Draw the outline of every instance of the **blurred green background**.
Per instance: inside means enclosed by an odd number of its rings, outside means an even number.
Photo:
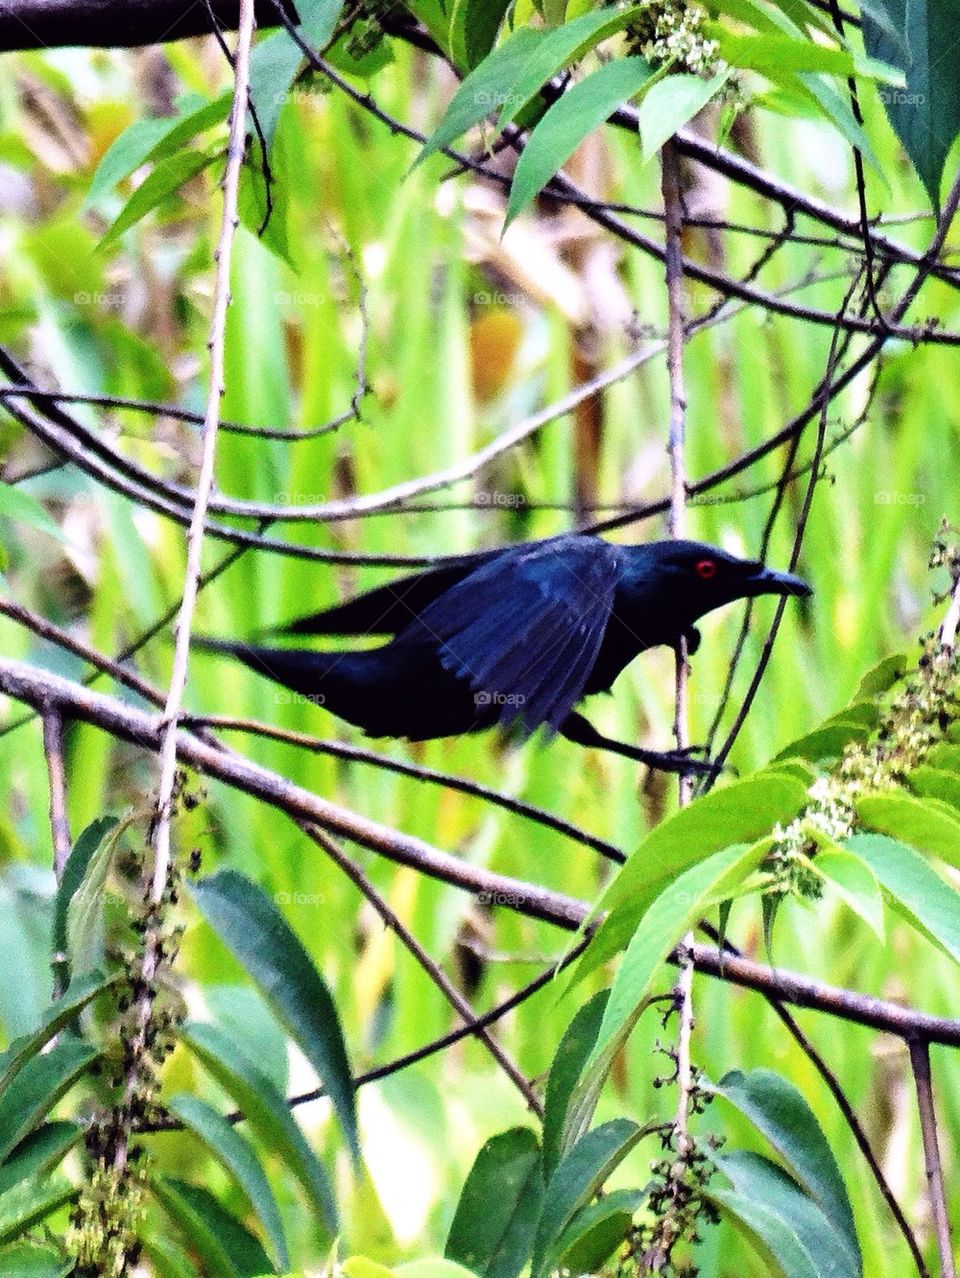
[[[236,248],[223,416],[238,423],[309,429],[345,411],[353,394],[363,327],[358,280],[366,292],[369,391],[361,419],[321,438],[292,444],[220,435],[217,488],[239,497],[299,505],[378,489],[467,459],[506,428],[663,332],[665,304],[661,265],[605,236],[578,214],[543,202],[501,239],[503,193],[473,178],[442,181],[451,164],[439,157],[409,172],[417,148],[342,98],[304,84],[281,108],[273,164],[283,191],[272,233],[287,261],[241,230]],[[64,51],[8,57],[0,94],[0,334],[45,385],[203,407],[217,167],[195,178],[177,198],[105,249],[97,246],[126,192],[83,203],[99,158],[126,124],[190,91],[211,97],[228,83],[212,41],[127,53]],[[960,381],[951,349],[889,342],[877,386],[866,373],[831,405],[828,439],[865,420],[825,458],[799,567],[816,589],[809,605],[789,605],[770,667],[730,762],[746,772],[847,702],[865,670],[936,624],[926,557],[941,516],[959,519]],[[596,414],[554,420],[471,479],[423,500],[475,506],[271,529],[308,546],[385,555],[433,556],[551,534],[574,524],[578,503],[646,502],[667,492],[665,366],[657,357],[607,391]],[[292,824],[246,797],[210,784],[209,801],[180,823],[179,847],[201,846],[205,870],[234,865],[267,885],[331,983],[358,1071],[411,1050],[457,1023],[444,999],[336,869]],[[306,1127],[338,1163],[348,1249],[386,1261],[440,1252],[462,1180],[484,1138],[525,1118],[523,1100],[472,1040],[360,1093],[367,1180],[353,1185],[323,1106],[300,1111]],[[183,531],[65,467],[23,484],[55,514],[66,542],[1,520],[8,594],[112,654],[178,600],[184,568]],[[327,797],[484,866],[590,900],[610,873],[596,853],[467,796],[256,738],[229,738],[253,758]],[[771,435],[805,404],[825,368],[831,331],[740,307],[687,345],[688,473],[696,479]],[[53,888],[46,774],[37,721],[0,738],[0,953],[0,1034],[7,1040],[31,1025],[50,998],[47,940]],[[561,815],[628,851],[675,801],[672,781],[563,741],[509,749],[486,737],[383,750],[496,786]],[[789,1074],[813,1104],[847,1176],[869,1274],[907,1272],[908,1256],[821,1081],[759,997],[697,978],[695,1059],[709,1077],[765,1064]],[[481,1010],[518,987],[569,943],[564,934],[504,910],[484,912],[455,890],[359,851],[373,883]],[[955,973],[935,949],[891,920],[885,946],[830,894],[815,906],[787,905],[777,924],[776,963],[941,1014],[956,1012]],[[865,1030],[803,1014],[801,1019],[844,1083],[911,1218],[925,1234],[922,1157],[902,1046]],[[197,630],[241,637],[387,579],[385,568],[346,568],[247,553],[201,594]],[[190,1008],[235,1028],[292,1092],[312,1084],[225,950],[193,914],[179,965]],[[737,122],[736,143],[766,167],[854,215],[850,153],[826,126],[756,112]],[[86,726],[68,731],[69,808],[74,835],[95,816],[144,800],[153,781],[152,761]],[[190,710],[244,716],[349,741],[353,731],[245,671],[196,653],[186,698]],[[667,745],[672,720],[672,657],[661,652],[640,659],[591,713],[602,732],[651,745]],[[768,510],[783,456],[776,453],[689,510],[689,535],[755,554]],[[193,485],[198,431],[167,418],[76,408],[123,452],[166,478]],[[899,221],[890,234],[922,251],[932,231],[923,193],[872,96],[866,120],[887,181],[868,175],[872,205]],[[634,138],[609,129],[580,150],[572,169],[589,190],[651,210],[660,206],[657,164],[639,165]],[[761,272],[762,286],[833,312],[849,286],[850,258],[824,244],[787,244]],[[552,985],[500,1025],[500,1039],[531,1077],[547,1068],[563,1029],[597,977],[571,997]],[[672,1091],[652,1086],[669,1065],[652,1051],[660,1025],[646,1014],[600,1105],[599,1118],[671,1111]],[[373,83],[382,107],[429,132],[454,86],[419,55],[400,47]],[[691,686],[691,739],[702,740],[715,713],[741,618],[737,607],[706,619]],[[686,175],[691,210],[776,232],[781,222],[759,198],[694,171]],[[690,228],[686,252],[734,275],[746,273],[766,241]],[[237,1192],[197,1145],[172,1134],[154,1140],[158,1162],[232,1200]],[[959,1208],[954,1152],[960,1135],[958,1062],[934,1048],[951,1208]],[[295,1252],[320,1264],[328,1244],[278,1167],[270,1170]],[[706,1238],[703,1274],[759,1276],[764,1266],[722,1226]],[[78,678],[83,667],[0,618],[1,650]],[[8,481],[46,460],[17,424],[0,414],[0,458]],[[912,316],[958,325],[956,294],[930,282]],[[786,564],[804,483],[791,485],[768,559]],[[732,703],[748,684],[774,603],[760,600]],[[165,687],[173,647],[163,635],[136,658],[144,677]],[[748,952],[762,953],[758,908],[734,908],[731,934]],[[181,1049],[168,1067],[171,1088],[212,1088]],[[654,1147],[642,1146],[620,1171],[625,1183],[642,1183]],[[701,1122],[752,1138],[718,1102]],[[623,541],[664,535],[658,518],[618,532]],[[716,297],[689,285],[688,313],[704,314]],[[228,551],[209,540],[206,568]]]

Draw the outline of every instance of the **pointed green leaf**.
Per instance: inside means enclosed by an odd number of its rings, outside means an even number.
[[[49,1176],[43,1175],[20,1183],[0,1196],[0,1245],[20,1238],[51,1214],[76,1198],[79,1190],[61,1175]]]
[[[591,912],[591,917],[623,907],[616,920],[607,919],[598,931],[576,969],[577,980],[620,950],[626,943],[653,897],[677,875],[709,854],[737,843],[752,842],[772,830],[777,823],[786,824],[806,803],[807,787],[799,780],[783,772],[766,771],[703,795],[656,826],[645,838],[618,873]]]
[[[8,1157],[0,1165],[0,1195],[28,1177],[46,1177],[57,1166],[83,1135],[83,1129],[75,1123],[63,1120],[44,1124],[37,1128],[15,1147]]]
[[[37,1028],[15,1040],[0,1056],[0,1096],[27,1062],[39,1054],[44,1045],[96,997],[119,980],[119,973],[106,979],[99,973],[92,973],[81,980],[73,982],[60,998],[53,1002],[45,1012]]]
[[[903,90],[880,89],[880,97],[892,125],[924,185],[935,209],[939,209],[939,189],[946,160],[960,129],[960,81],[951,52],[955,47],[957,16],[955,0],[874,0],[874,4],[865,8],[862,15],[863,37],[868,54],[899,67],[906,76]],[[882,10],[886,22],[877,22],[876,9]],[[890,36],[890,27],[899,35]]]
[[[313,1208],[333,1234],[337,1229],[336,1210],[330,1185],[322,1165],[304,1136],[288,1107],[286,1100],[270,1079],[255,1066],[232,1037],[213,1025],[189,1021],[180,1029],[180,1037],[227,1094],[231,1096],[265,1146],[282,1159],[301,1184]]]
[[[7,1087],[0,1102],[0,1159],[6,1159],[13,1150],[42,1120],[49,1111],[83,1074],[98,1055],[94,1048],[83,1042],[66,1039],[44,1054],[34,1056],[25,1063]]]
[[[354,1103],[354,1087],[339,1020],[331,994],[302,944],[272,900],[257,885],[234,870],[224,870],[195,884],[191,891],[203,915],[259,987],[277,1017],[317,1071],[331,1100],[354,1156],[359,1156]]]
[[[159,1202],[212,1274],[220,1278],[258,1278],[263,1275],[276,1273],[258,1240],[205,1189],[171,1177],[158,1177],[151,1180],[151,1189]]]
[[[880,833],[886,834],[915,848],[938,857],[955,867],[960,867],[960,818],[954,809],[936,800],[922,800],[901,791],[862,796],[856,804],[857,815],[864,826]]]
[[[589,51],[630,24],[640,10],[640,6],[631,5],[621,10],[604,7],[586,13],[542,34],[542,38],[531,47],[515,78],[506,86],[508,90],[497,124],[498,134],[517,118],[523,109],[536,97],[543,85],[561,70],[578,61]]]
[[[487,56],[482,63],[467,75],[451,100],[438,126],[426,141],[415,162],[414,167],[438,150],[448,147],[462,134],[477,124],[503,103],[507,91],[504,86],[511,84],[517,77],[532,51],[545,38],[546,32],[526,26],[519,28]]]
[[[597,71],[571,88],[550,107],[533,130],[519,159],[511,186],[505,226],[534,198],[567,161],[584,139],[600,125],[624,102],[634,96],[649,79],[653,72],[642,58],[628,57],[606,63]]]
[[[727,70],[708,80],[689,74],[668,74],[649,87],[638,108],[639,127],[645,160],[652,158],[669,139],[711,101],[727,81],[731,72]]]
[[[905,653],[897,653],[885,658],[864,674],[853,699],[854,703],[869,698],[874,698],[886,692],[902,678],[907,668],[907,657]]]
[[[844,847],[865,861],[890,897],[893,905],[902,915],[955,961],[960,962],[960,895],[937,874],[925,859],[910,847],[887,836],[870,834],[857,834],[846,840]]]
[[[731,1181],[737,1194],[773,1212],[798,1246],[800,1255],[810,1262],[811,1270],[783,1268],[789,1278],[796,1274],[809,1272],[816,1278],[862,1278],[862,1266],[858,1257],[851,1257],[847,1244],[816,1202],[803,1191],[778,1165],[763,1157],[746,1151],[735,1151],[729,1154],[715,1156],[717,1164]]]
[[[832,884],[844,901],[871,929],[883,944],[885,937],[883,902],[879,884],[872,870],[859,858],[839,848],[820,852],[810,863],[811,870]]]
[[[464,1185],[444,1249],[446,1258],[459,1263],[482,1278],[516,1278],[530,1257],[543,1194],[543,1181],[539,1146],[534,1132],[522,1127],[504,1132],[490,1139],[480,1150]]]
[[[906,779],[910,790],[920,798],[932,798],[940,800],[960,810],[960,774],[924,765],[913,770]]]
[[[747,1073],[732,1071],[719,1081],[716,1090],[750,1120],[767,1139],[786,1164],[800,1185],[817,1203],[847,1248],[849,1261],[858,1269],[861,1263],[859,1248],[849,1197],[834,1155],[813,1112],[802,1095],[787,1079],[769,1069],[758,1069]]]
[[[771,837],[747,847],[737,845],[713,854],[690,868],[669,884],[651,904],[636,929],[617,971],[593,1052],[578,1090],[588,1084],[592,1073],[606,1074],[614,1056],[629,1036],[653,989],[654,981],[671,950],[708,907],[733,895],[738,887],[766,856],[773,842]]]
[[[453,0],[450,9],[449,48],[454,65],[462,71],[469,71],[476,67],[489,53],[493,47],[503,19],[513,0]]]
[[[622,1189],[608,1193],[601,1199],[585,1206],[578,1211],[557,1241],[553,1249],[561,1272],[572,1274],[594,1274],[628,1235],[633,1223],[633,1216],[644,1196],[640,1190]]]
[[[82,844],[80,839],[68,858],[69,880],[66,873],[57,895],[54,925],[56,931],[62,907],[66,913],[66,971],[81,979],[103,963],[105,892],[107,877],[122,834],[131,823],[129,818],[106,827],[105,837],[98,840],[94,823],[89,843]]]
[[[549,1178],[560,1159],[582,1135],[592,1116],[592,1106],[583,1121],[575,1122],[572,1126],[568,1121],[568,1108],[572,1094],[595,1045],[610,992],[605,990],[598,993],[579,1009],[556,1050],[546,1085],[543,1127],[543,1162],[545,1178]]]
[[[67,934],[67,913],[70,902],[83,881],[91,859],[105,837],[117,825],[117,818],[109,816],[96,819],[83,830],[72,847],[57,888],[52,934],[52,947],[54,958],[65,970],[68,939]]]
[[[201,1139],[213,1156],[228,1170],[262,1224],[282,1269],[290,1265],[282,1223],[274,1197],[253,1147],[238,1131],[209,1104],[194,1095],[180,1094],[168,1101],[168,1109]]]
[[[149,213],[178,192],[184,185],[212,163],[215,157],[201,151],[186,150],[161,159],[131,196],[100,242],[101,249],[108,246]]]
[[[585,1134],[561,1161],[547,1184],[531,1264],[531,1278],[537,1278],[551,1268],[555,1259],[555,1244],[563,1235],[577,1211],[591,1201],[613,1171],[634,1147],[645,1131],[635,1123],[625,1118],[611,1121]]]

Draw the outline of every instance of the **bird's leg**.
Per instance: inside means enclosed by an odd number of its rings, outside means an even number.
[[[713,763],[690,758],[691,749],[666,752],[651,751],[612,739],[603,735],[579,713],[571,713],[560,726],[559,731],[562,736],[584,746],[605,749],[662,771],[678,773],[687,772],[714,776],[721,769]]]

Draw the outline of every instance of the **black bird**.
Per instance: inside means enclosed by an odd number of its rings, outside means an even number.
[[[296,635],[393,635],[385,645],[364,650],[328,651],[253,646],[240,642],[200,638],[199,646],[234,656],[250,668],[308,698],[372,736],[425,740],[514,725],[526,736],[542,726],[582,745],[604,748],[667,771],[709,771],[713,765],[689,759],[686,751],[654,752],[604,737],[573,708],[584,697],[609,690],[619,674],[642,650],[663,644],[677,649],[683,636],[691,653],[700,645],[694,621],[733,600],[767,594],[807,596],[812,590],[802,578],[738,558],[708,544],[680,539],[635,546],[612,544],[589,534],[567,534],[467,556],[395,581],[281,628],[277,633]]]

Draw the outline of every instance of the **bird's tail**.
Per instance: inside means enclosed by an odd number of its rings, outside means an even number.
[[[334,686],[342,681],[330,677],[333,670],[344,665],[352,654],[301,649],[286,649],[256,646],[243,642],[196,636],[190,641],[195,648],[231,656],[252,670],[318,704],[325,704]],[[334,713],[340,712],[331,704]]]

